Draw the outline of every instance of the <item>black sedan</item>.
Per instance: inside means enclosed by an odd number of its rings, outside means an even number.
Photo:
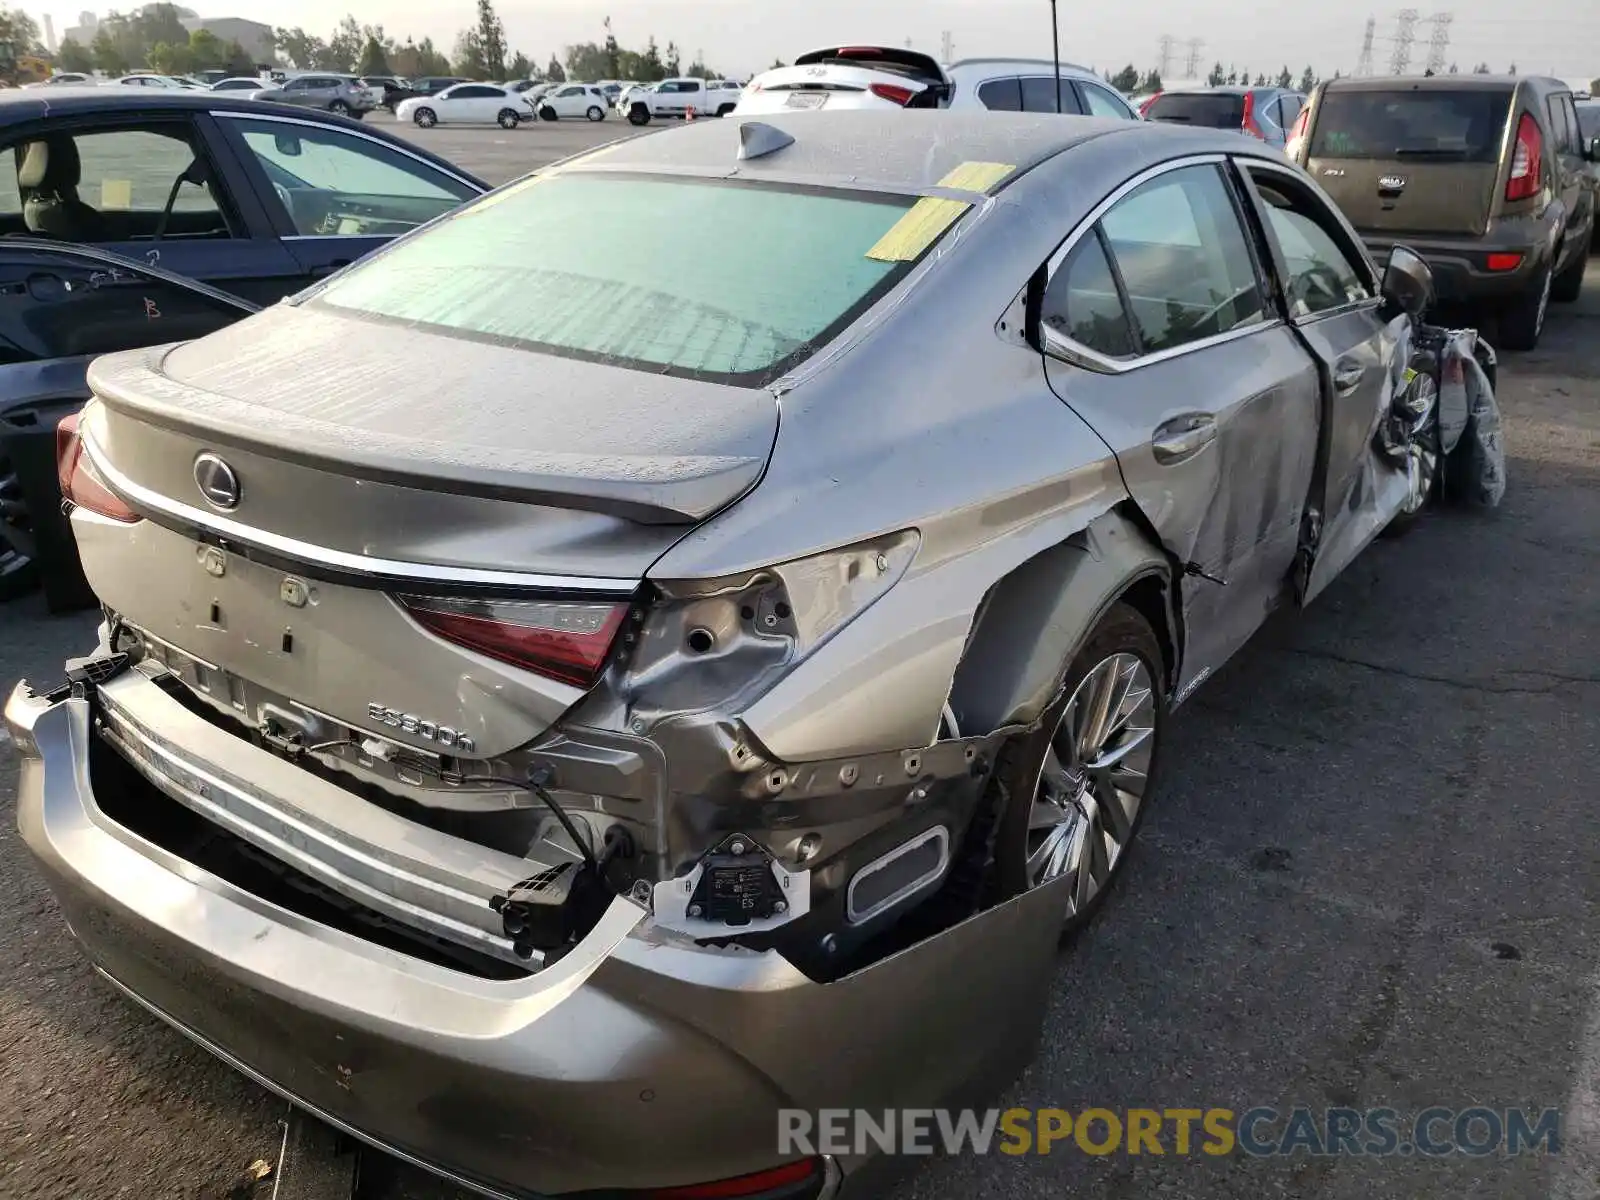
[[[256,303],[271,303],[365,254],[393,237],[489,189],[487,184],[440,158],[397,138],[331,114],[206,92],[104,86],[0,93],[0,148],[12,151],[18,208],[0,212],[0,234],[34,236],[99,247],[199,280]]]

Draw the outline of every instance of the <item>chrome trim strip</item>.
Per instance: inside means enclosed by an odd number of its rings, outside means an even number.
[[[1129,359],[1115,359],[1084,346],[1041,322],[1040,331],[1046,351],[1075,365],[1106,374],[1121,374],[1177,358],[1248,336],[1284,326],[1285,322],[1275,317],[1179,346]],[[1107,211],[1132,191],[1150,180],[1173,171],[1199,165],[1226,165],[1229,156],[1221,153],[1209,153],[1179,158],[1151,167],[1127,180],[1093,208],[1050,258],[1047,265],[1046,290],[1066,258],[1082,239],[1090,233]]]
[[[232,1069],[284,1100],[326,1124],[375,1149],[474,1193],[495,1200],[518,1200],[515,1195],[473,1181],[391,1145],[343,1121],[327,1111],[307,1102],[178,1020],[122,982],[98,964],[91,964],[96,972],[120,993]]]
[[[84,448],[108,487],[136,508],[159,513],[193,527],[248,546],[337,571],[366,578],[525,589],[584,592],[626,598],[636,590],[639,581],[612,577],[561,576],[483,568],[472,568],[380,558],[324,547],[259,529],[183,503],[138,484],[112,466],[87,431],[80,432]]]
[[[209,115],[216,119],[224,119],[250,121],[266,121],[295,124],[321,130],[333,128],[336,133],[361,139],[412,159],[438,173],[449,177],[466,186],[476,189],[480,187],[478,183],[415,153],[402,145],[396,145],[361,131],[332,127],[324,123],[273,113],[252,113],[226,109],[210,111]]]

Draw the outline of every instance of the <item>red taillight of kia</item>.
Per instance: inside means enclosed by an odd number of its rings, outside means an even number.
[[[1142,118],[1148,118],[1149,111],[1162,94],[1159,90],[1139,105],[1139,113]]]
[[[592,685],[600,675],[610,649],[631,608],[628,602],[519,600],[398,595],[396,599],[419,625],[443,639],[498,660],[583,689]]]
[[[872,94],[902,106],[906,106],[917,93],[914,89],[898,85],[883,83],[872,83],[869,89]]]
[[[650,1190],[642,1194],[641,1200],[756,1200],[767,1197],[798,1197],[815,1195],[815,1187],[820,1186],[822,1174],[816,1159],[805,1159],[765,1171],[709,1183]],[[813,1190],[803,1187],[809,1182],[813,1184]]]
[[[1265,140],[1266,135],[1255,119],[1255,101],[1253,92],[1245,92],[1244,99],[1242,121],[1242,128],[1244,132],[1259,139]]]
[[[1524,113],[1518,124],[1511,167],[1505,191],[1505,199],[1510,202],[1535,197],[1542,188],[1542,136],[1531,114]]]
[[[56,446],[58,481],[62,498],[72,504],[113,520],[131,524],[142,519],[108,488],[95,473],[91,462],[85,453],[83,441],[79,434],[79,413],[62,418],[57,427]]]

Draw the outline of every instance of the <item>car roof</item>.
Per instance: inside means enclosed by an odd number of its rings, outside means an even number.
[[[1012,168],[1009,179],[1080,143],[1146,124],[1123,119],[989,111],[860,109],[785,113],[691,123],[647,137],[629,138],[554,165],[561,168],[655,172],[725,178],[777,177],[787,181],[913,194],[937,188],[954,170],[970,164],[1002,164]],[[739,162],[740,126],[769,125],[791,136],[794,143],[763,157]]]

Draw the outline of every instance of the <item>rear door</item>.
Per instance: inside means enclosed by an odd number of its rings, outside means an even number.
[[[1391,373],[1399,328],[1384,319],[1378,281],[1369,259],[1337,215],[1294,170],[1250,158],[1237,161],[1272,256],[1274,273],[1281,282],[1291,324],[1318,361],[1322,396],[1321,434],[1317,470],[1308,492],[1308,538],[1315,548],[1308,575],[1302,579],[1301,600],[1307,604],[1371,541],[1392,513],[1391,499],[1374,471],[1373,440],[1379,421],[1391,402],[1394,382]]]
[[[79,567],[69,525],[61,513],[55,473],[55,427],[61,418],[77,411],[89,397],[85,376],[89,361],[98,354],[200,337],[254,312],[254,306],[190,281],[92,250],[18,238],[0,239],[0,535],[38,562],[51,608],[57,610],[92,602]]]
[[[1316,462],[1320,395],[1315,364],[1275,310],[1237,192],[1219,155],[1168,164],[1131,183],[1057,253],[1041,307],[1047,373],[1052,389],[1105,439],[1116,455],[1128,490],[1168,550],[1185,568],[1182,595],[1188,642],[1180,690],[1219,667],[1253,632],[1282,595],[1296,553],[1300,516]]]
[[[1587,256],[1593,221],[1593,200],[1586,182],[1588,164],[1582,152],[1582,140],[1571,92],[1555,92],[1546,98],[1545,105],[1555,173],[1554,182],[1567,215],[1563,260],[1568,263],[1574,255]]]
[[[1501,178],[1501,156],[1513,94],[1512,83],[1486,85],[1466,82],[1457,87],[1328,87],[1312,112],[1307,169],[1355,226],[1362,231],[1480,236],[1486,231]]]
[[[262,198],[270,220],[306,281],[332,273],[393,238],[483,193],[480,186],[388,143],[360,132],[291,118],[240,113],[218,114],[218,123]]]

